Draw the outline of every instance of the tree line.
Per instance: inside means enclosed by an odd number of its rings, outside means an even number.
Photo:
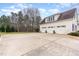
[[[23,10],[18,12],[18,13],[11,12],[11,15],[10,16],[2,15],[0,18],[0,32],[38,32],[39,30],[39,23],[41,19],[39,10],[36,8],[25,8],[27,9],[23,9]]]

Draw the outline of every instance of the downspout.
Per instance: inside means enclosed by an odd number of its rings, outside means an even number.
[[[77,24],[77,32],[78,30],[78,25],[79,27],[78,23],[79,24],[78,18],[77,9],[76,12],[76,16],[77,22],[76,20]]]

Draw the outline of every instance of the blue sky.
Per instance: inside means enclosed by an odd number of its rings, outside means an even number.
[[[24,9],[25,8],[31,7],[29,8],[33,7],[31,8],[38,8],[40,12],[40,14],[42,17],[43,18],[47,16],[49,16],[56,13],[65,12],[63,11],[68,10],[74,8],[75,8],[79,9],[79,4],[77,3],[72,3],[74,4],[68,3],[0,3],[0,16],[4,14],[6,15],[10,15],[10,12],[13,12],[17,13],[19,11]]]

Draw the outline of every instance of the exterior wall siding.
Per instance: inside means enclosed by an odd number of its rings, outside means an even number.
[[[73,18],[70,19],[68,19],[64,20],[51,23],[41,24],[40,25],[40,32],[44,32],[47,31],[49,33],[53,33],[53,31],[54,31],[59,34],[66,34],[72,32],[72,26],[73,20],[72,22]],[[43,28],[44,27],[46,28]]]
[[[79,32],[79,15],[78,17],[78,22],[77,27]]]

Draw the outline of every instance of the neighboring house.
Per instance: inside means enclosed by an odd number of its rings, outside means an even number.
[[[55,14],[47,17],[42,20],[44,21],[41,21],[40,26],[40,32],[43,32],[46,33],[44,32],[48,33],[52,33],[65,34],[72,32],[78,31],[79,29],[79,22],[77,13],[77,9],[75,8],[64,12]]]

